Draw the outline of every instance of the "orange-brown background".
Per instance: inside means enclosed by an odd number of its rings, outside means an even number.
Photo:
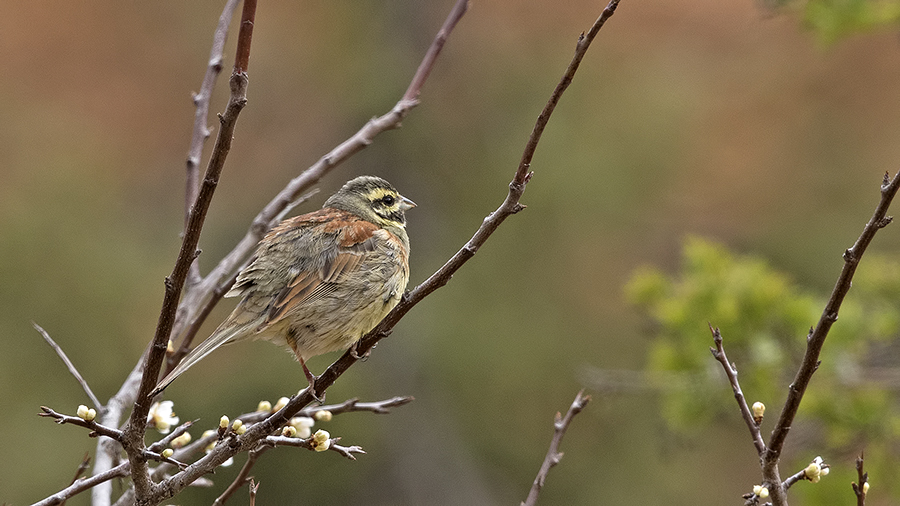
[[[633,268],[649,262],[675,269],[683,235],[697,233],[767,257],[799,282],[827,291],[840,267],[840,253],[852,243],[877,201],[882,172],[900,169],[900,47],[894,33],[863,34],[824,48],[790,15],[772,17],[751,0],[674,2],[624,0],[593,46],[547,129],[534,161],[535,176],[523,199],[528,210],[510,219],[451,283],[418,306],[366,362],[351,369],[328,394],[329,401],[414,395],[416,402],[385,417],[362,413],[339,416],[324,428],[369,451],[356,462],[288,449],[268,453],[254,471],[265,504],[513,504],[523,499],[545,453],[554,412],[566,408],[582,384],[585,367],[640,369],[645,362],[646,329],[621,294]],[[166,276],[177,253],[183,202],[183,167],[193,114],[190,95],[200,84],[221,2],[52,2],[43,0],[8,4],[0,18],[0,331],[0,398],[6,435],[0,441],[0,502],[25,505],[66,486],[83,453],[95,449],[85,431],[35,417],[41,404],[72,414],[86,398],[29,322],[41,323],[68,353],[102,400],[113,394],[152,336]],[[300,211],[314,209],[345,180],[362,172],[383,175],[420,206],[409,214],[413,283],[421,282],[453,253],[501,201],[533,122],[571,56],[578,33],[588,28],[603,7],[598,2],[508,1],[476,1],[453,34],[410,118],[321,181],[322,192]],[[241,116],[232,150],[201,241],[204,271],[240,238],[253,215],[292,177],[398,99],[453,2],[347,1],[259,3],[250,67],[249,104]],[[702,439],[681,439],[666,431],[653,394],[600,395],[574,423],[563,445],[566,457],[550,476],[541,504],[734,504],[759,478],[752,447],[736,412]],[[303,375],[288,354],[264,343],[224,349],[187,374],[167,391],[183,420],[199,418],[201,427],[301,388]],[[234,466],[213,476],[215,489],[189,489],[175,503],[208,504],[238,472]],[[890,252],[900,247],[897,229],[888,228],[874,248]],[[227,86],[221,79],[211,110],[222,110]],[[213,313],[210,328],[232,307],[230,301]],[[310,365],[319,372],[335,357],[321,357]],[[67,504],[87,504],[87,495]]]

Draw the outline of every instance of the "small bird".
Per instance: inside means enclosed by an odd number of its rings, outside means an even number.
[[[304,360],[314,356],[351,347],[397,305],[407,285],[409,274],[409,241],[405,228],[405,212],[417,204],[398,193],[390,183],[378,177],[360,176],[348,182],[326,201],[321,210],[284,220],[262,239],[251,262],[239,275],[226,297],[242,297],[236,308],[205,341],[196,347],[156,386],[153,395],[158,394],[189,368],[225,343],[262,339],[290,348],[302,366],[312,393],[316,377],[308,369]]]

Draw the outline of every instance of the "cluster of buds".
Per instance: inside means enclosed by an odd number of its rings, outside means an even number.
[[[314,434],[313,434],[309,441],[310,446],[317,452],[322,452],[327,450],[330,448],[331,440],[329,432],[320,429]]]
[[[829,473],[829,467],[823,460],[821,456],[817,456],[805,469],[804,472],[805,478],[814,483],[817,483],[821,478]]]
[[[88,408],[87,406],[83,405],[79,405],[76,412],[77,416],[84,420],[89,422],[94,420],[96,416],[96,410],[92,408]]]
[[[755,485],[753,488],[753,494],[757,496],[757,497],[761,499],[765,499],[769,497],[769,491],[767,487],[760,485]]]

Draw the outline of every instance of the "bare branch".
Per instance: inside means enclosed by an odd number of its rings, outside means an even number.
[[[59,505],[63,503],[68,499],[86,490],[93,488],[100,484],[116,478],[129,476],[130,464],[126,462],[99,474],[96,474],[90,477],[78,480],[68,487],[32,505],[33,506],[44,506]]]
[[[715,359],[720,362],[732,387],[736,401],[746,424],[751,434],[751,437],[758,454],[761,455],[766,451],[766,445],[760,432],[759,425],[749,407],[744,396],[738,381],[738,374],[734,365],[728,361],[723,345],[723,340],[719,329],[708,325],[714,337],[715,348],[709,348]]]
[[[199,166],[202,154],[203,146],[211,133],[207,125],[208,121],[209,104],[216,81],[222,69],[224,46],[226,42],[229,23],[240,0],[228,0],[219,18],[205,74],[199,91],[193,95],[193,101],[196,109],[186,164],[185,219],[185,226],[187,226],[192,205],[196,200],[199,187]],[[199,282],[201,278],[197,259],[192,263],[189,273],[187,285],[192,286]]]
[[[831,327],[837,319],[840,307],[851,286],[853,276],[862,257],[878,230],[888,225],[892,218],[885,215],[900,186],[900,171],[891,179],[886,172],[881,186],[881,199],[872,216],[853,246],[843,253],[844,265],[818,323],[807,339],[807,350],[795,378],[789,387],[787,399],[773,431],[763,458],[763,478],[774,485],[771,491],[773,505],[784,506],[787,502],[778,472],[778,464],[785,440],[798,410],[804,394],[814,373],[819,365],[819,357],[826,338]]]
[[[41,406],[42,413],[38,413],[39,416],[53,418],[59,424],[70,424],[80,426],[91,430],[90,437],[96,437],[99,435],[107,436],[120,442],[123,438],[123,432],[116,429],[102,425],[94,421],[88,421],[76,416],[72,416],[61,414],[46,406]]]
[[[248,474],[262,453],[274,448],[274,446],[261,446],[248,452],[248,458],[241,470],[226,490],[214,501],[213,506],[221,506],[237,491],[246,484],[252,480]]]
[[[173,326],[179,301],[189,268],[197,254],[197,246],[204,221],[232,142],[236,122],[247,101],[246,92],[249,78],[241,69],[246,68],[251,34],[242,31],[238,43],[238,58],[243,66],[236,63],[231,79],[231,95],[224,114],[220,115],[221,126],[196,202],[192,207],[181,246],[172,274],[166,278],[166,289],[155,335],[147,354],[138,394],[128,423],[125,429],[122,443],[132,465],[132,477],[135,488],[135,499],[137,504],[145,503],[150,494],[152,485],[143,451],[143,437],[147,423],[147,416],[151,403],[150,393],[155,385],[164,357]],[[241,24],[249,20],[252,25],[253,12],[248,11],[247,4],[255,5],[255,1],[246,1]]]
[[[318,411],[324,410],[336,415],[348,412],[367,411],[379,414],[386,414],[390,412],[388,408],[401,406],[411,402],[415,399],[410,396],[399,396],[386,400],[374,402],[359,402],[358,399],[350,399],[342,403],[334,405],[324,405],[316,407],[309,407],[305,408],[298,413],[303,416],[312,416]]]
[[[105,409],[103,405],[94,394],[89,386],[62,349],[49,335],[43,328],[36,323],[32,322],[33,327],[42,335],[45,340],[54,350],[63,361],[71,374],[72,374],[85,392],[93,405],[97,410],[102,412]]]
[[[284,446],[290,446],[307,449],[311,451],[316,451],[314,447],[310,444],[311,438],[301,439],[303,438],[294,438],[282,436],[269,436],[262,442],[273,447],[281,445]],[[329,439],[329,444],[328,451],[334,451],[342,456],[351,460],[356,460],[355,454],[365,454],[366,452],[359,446],[353,446],[347,447],[336,444],[341,438],[337,437]]]
[[[84,456],[81,462],[77,468],[73,478],[71,482],[70,481],[70,486],[76,483],[79,479],[89,467],[91,459],[89,453],[85,452]],[[66,502],[65,498],[60,504],[60,506],[64,506]]]
[[[557,411],[554,423],[554,434],[549,448],[544,460],[525,501],[520,504],[523,506],[532,506],[536,504],[538,496],[545,482],[547,476],[551,468],[558,464],[564,454],[558,451],[563,438],[573,418],[580,413],[591,399],[590,396],[584,396],[584,390],[579,391],[564,417]]]
[[[864,454],[862,453],[856,458],[856,467],[858,475],[858,482],[851,482],[852,488],[857,499],[857,506],[865,506],[865,501],[868,489],[868,473],[864,472]]]
[[[255,506],[255,502],[259,487],[261,483],[255,482],[251,477],[249,485],[249,506]]]
[[[400,101],[417,101],[419,94],[424,83],[427,79],[448,37],[467,10],[469,5],[468,0],[458,0],[454,7],[449,14],[419,66],[408,88]]]

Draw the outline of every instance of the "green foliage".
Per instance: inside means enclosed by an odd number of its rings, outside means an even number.
[[[810,0],[805,3],[791,0],[776,0],[770,4],[777,9],[794,8],[800,11],[804,24],[819,36],[822,41],[830,43],[847,36],[859,33],[872,31],[881,28],[895,26],[900,22],[900,1],[894,0]]]
[[[761,401],[769,407],[768,422],[776,417],[805,350],[805,337],[817,321],[828,297],[801,287],[757,257],[734,255],[722,246],[701,238],[689,238],[684,244],[682,268],[675,276],[646,266],[635,273],[627,286],[627,295],[656,325],[647,368],[654,373],[680,374],[693,379],[691,389],[673,388],[663,391],[663,411],[672,428],[687,434],[700,434],[714,418],[738,419],[737,409],[721,368],[707,350],[713,343],[707,322],[721,329],[728,358],[737,365],[742,388],[749,403]],[[900,415],[889,366],[897,362],[890,357],[898,346],[896,337],[900,328],[900,262],[869,253],[861,262],[851,290],[829,335],[821,356],[822,362],[805,397],[793,429],[811,432],[810,445],[795,464],[799,465],[817,455],[854,454],[872,442],[884,451],[878,462],[896,467],[899,459],[886,449],[900,445]]]

